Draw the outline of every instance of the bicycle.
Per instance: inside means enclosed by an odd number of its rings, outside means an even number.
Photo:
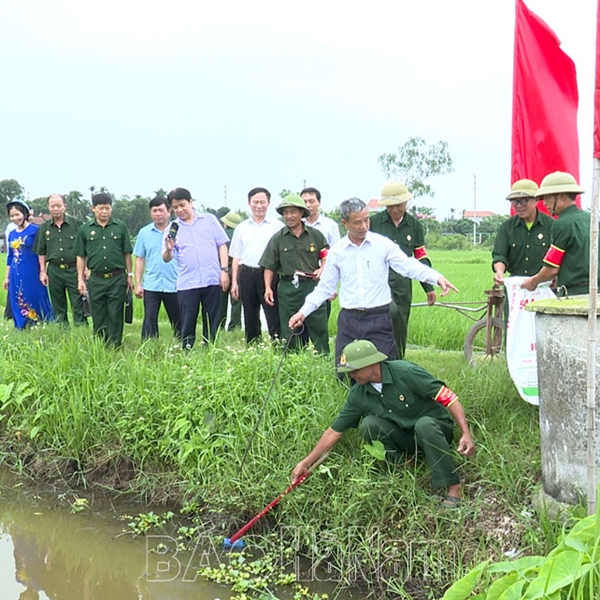
[[[433,306],[453,309],[467,317],[475,322],[467,332],[463,347],[463,352],[468,363],[474,366],[487,360],[491,361],[503,354],[506,326],[506,321],[504,317],[504,301],[505,295],[504,288],[495,285],[491,290],[484,290],[487,297],[485,304],[477,301],[461,302],[454,303],[436,302]],[[412,307],[428,306],[428,302],[412,304]],[[481,316],[485,310],[485,317]]]

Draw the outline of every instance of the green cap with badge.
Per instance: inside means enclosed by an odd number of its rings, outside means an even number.
[[[309,211],[303,199],[299,196],[294,194],[290,194],[285,197],[280,204],[276,207],[276,211],[281,215],[283,215],[283,209],[293,207],[300,209],[303,213],[303,217],[308,217]]]
[[[373,343],[367,340],[356,340],[344,347],[337,369],[337,373],[346,373],[367,367],[386,360],[389,358],[384,354],[379,352]]]

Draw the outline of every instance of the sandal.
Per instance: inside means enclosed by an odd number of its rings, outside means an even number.
[[[440,502],[440,507],[446,509],[451,510],[458,509],[461,504],[461,498],[451,495],[447,495],[445,499]]]

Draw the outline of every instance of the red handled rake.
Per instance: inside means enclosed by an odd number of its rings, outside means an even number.
[[[327,457],[330,452],[326,452],[306,471],[293,483],[283,492],[278,496],[269,504],[263,508],[260,512],[241,528],[230,537],[225,539],[223,544],[225,549],[234,550],[243,549],[245,545],[244,541],[240,538],[249,530],[266,514],[284,498],[289,493],[295,488],[304,482],[309,476]]]

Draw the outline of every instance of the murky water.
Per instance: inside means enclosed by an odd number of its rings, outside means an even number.
[[[206,566],[208,556],[214,564],[215,552],[198,555],[159,555],[146,549],[154,547],[160,538],[135,537],[123,534],[124,522],[118,519],[118,514],[147,512],[148,508],[138,505],[121,505],[117,508],[109,499],[93,499],[90,507],[73,514],[68,506],[76,497],[72,494],[62,498],[55,492],[37,492],[18,483],[6,473],[0,472],[0,600],[195,600],[228,599],[232,595],[228,588],[208,582],[197,575],[198,566]],[[333,593],[333,586],[321,586],[319,591],[311,585],[313,591]],[[361,596],[342,593],[331,597],[356,599]]]

